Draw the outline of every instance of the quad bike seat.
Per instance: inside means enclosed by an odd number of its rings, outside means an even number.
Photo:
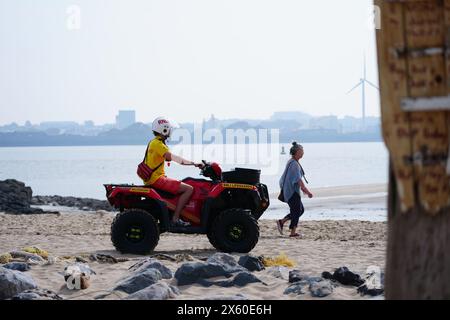
[[[176,197],[178,195],[162,190],[158,189],[154,187],[149,187],[151,188],[157,192],[160,196],[167,199],[171,199]]]
[[[116,186],[130,187],[149,188],[150,188],[154,190],[162,197],[167,199],[171,199],[176,197],[177,195],[151,186],[147,185],[131,185],[133,186],[122,184],[124,185],[118,185]]]

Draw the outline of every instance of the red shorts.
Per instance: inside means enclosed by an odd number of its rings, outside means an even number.
[[[174,194],[178,194],[179,189],[180,187],[181,181],[169,178],[165,176],[162,176],[156,180],[151,186],[164,191]]]

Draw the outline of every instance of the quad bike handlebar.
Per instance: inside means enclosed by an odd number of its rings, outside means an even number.
[[[211,178],[212,181],[220,181],[222,178],[222,170],[219,165],[219,164],[212,162],[214,163],[207,162],[206,160],[202,160],[202,162],[200,165],[196,165],[196,167],[200,168],[200,175],[204,176],[205,177]]]

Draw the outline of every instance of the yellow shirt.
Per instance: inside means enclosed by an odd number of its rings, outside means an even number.
[[[169,152],[169,148],[165,144],[160,137],[155,137],[149,144],[146,160],[146,164],[152,169],[156,168],[159,164],[163,163],[158,169],[154,171],[150,179],[143,182],[147,185],[151,185],[160,177],[165,175],[164,166],[165,159],[164,156],[165,153]]]

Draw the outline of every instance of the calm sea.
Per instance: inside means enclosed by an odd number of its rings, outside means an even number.
[[[138,184],[142,183],[136,175],[136,166],[142,159],[146,146],[84,146],[82,147],[32,147],[0,148],[0,180],[11,178],[19,180],[32,187],[34,195],[56,195],[86,197],[105,199],[103,183],[123,183]],[[383,143],[304,143],[305,155],[301,161],[311,188],[318,187],[387,183],[387,173],[388,153]],[[289,145],[254,145],[233,147],[222,145],[210,146],[199,149],[193,146],[175,146],[172,150],[198,161],[205,157],[209,160],[221,163],[224,170],[236,167],[258,168],[262,170],[261,180],[268,185],[270,194],[278,193],[278,180],[290,155],[281,153],[282,146],[289,152]],[[187,176],[198,177],[199,171],[192,167],[184,167],[173,164],[165,170],[169,176],[180,179]]]

